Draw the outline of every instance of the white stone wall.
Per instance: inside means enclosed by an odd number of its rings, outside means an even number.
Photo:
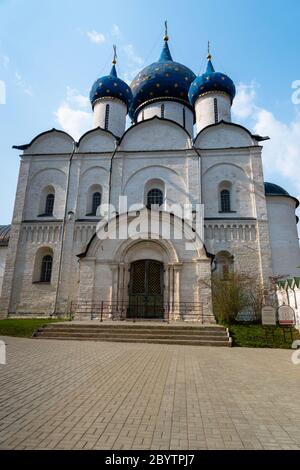
[[[202,200],[204,204],[206,232],[205,242],[208,250],[214,254],[225,251],[234,257],[234,270],[260,276],[261,281],[267,284],[270,276],[272,276],[271,255],[266,204],[264,193],[263,174],[261,160],[261,148],[246,129],[234,124],[221,123],[204,130],[197,136],[195,144],[201,159],[202,187]],[[230,188],[231,212],[220,212],[220,190],[224,188]]]
[[[281,196],[267,196],[267,206],[272,254],[272,262],[274,274],[280,276],[289,277],[300,276],[300,251],[295,212],[295,202],[292,198]]]
[[[198,134],[203,128],[209,125],[214,124],[223,120],[231,123],[231,102],[230,97],[226,93],[218,92],[212,92],[203,95],[198,98],[195,104],[196,122],[196,129]],[[215,98],[217,103],[217,120],[216,122],[215,107]]]
[[[1,297],[1,293],[3,280],[4,275],[6,258],[7,254],[8,248],[7,246],[1,246],[0,244],[0,295]]]
[[[126,105],[120,100],[112,98],[105,99],[100,99],[95,102],[93,110],[93,127],[95,128],[99,127],[105,129],[106,106],[109,105],[108,124],[107,129],[115,135],[119,137],[122,136],[125,130],[127,110]]]
[[[149,104],[142,108],[138,114],[137,118],[137,122],[153,118],[155,115],[162,119],[162,105],[164,105],[164,118],[171,120],[176,122],[182,126],[188,131],[191,136],[193,136],[193,132],[194,116],[193,112],[186,106],[181,103],[174,101],[158,101]]]
[[[128,204],[145,203],[146,189],[154,179],[164,189],[165,205],[175,203],[205,203],[205,241],[207,250],[213,254],[227,250],[234,258],[234,269],[258,275],[265,282],[272,273],[267,209],[264,195],[261,159],[261,148],[243,127],[227,124],[220,124],[204,130],[197,137],[194,150],[189,134],[174,122],[155,117],[139,123],[127,130],[118,145],[115,139],[110,133],[98,128],[86,133],[75,148],[72,139],[63,132],[51,131],[35,139],[25,153],[22,159],[9,249],[8,253],[1,300],[1,311],[5,316],[8,312],[29,313],[50,313],[54,311],[65,314],[70,311],[71,303],[79,298],[89,300],[113,299],[117,273],[122,270],[125,284],[122,289],[127,289],[128,281],[122,259],[117,259],[113,246],[106,245],[79,261],[77,255],[84,252],[95,230],[98,218],[88,216],[89,199],[92,188],[101,188],[103,204],[109,201],[117,206],[119,195],[128,195]],[[210,272],[211,259],[203,255],[191,258],[186,252],[183,244],[174,242],[172,249],[177,253],[175,257],[165,260],[166,286],[176,282],[178,287],[172,294],[178,300],[199,302],[205,302],[207,314],[211,311]],[[51,247],[54,254],[53,276],[50,286],[33,283],[34,260],[40,247]],[[41,209],[39,204],[43,188],[50,185],[55,189],[55,208],[53,218],[38,217]],[[231,183],[232,199],[232,213],[219,213],[218,191],[223,181]],[[144,246],[139,255],[151,256]]]

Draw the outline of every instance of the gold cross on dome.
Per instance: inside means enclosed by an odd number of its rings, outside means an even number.
[[[117,60],[117,58],[116,45],[113,45],[113,50],[114,52],[113,59],[112,63],[115,64],[116,64]]]

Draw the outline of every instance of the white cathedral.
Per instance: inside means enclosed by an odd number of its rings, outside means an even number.
[[[215,71],[209,53],[206,72],[197,77],[188,67],[172,60],[166,33],[161,55],[158,61],[144,68],[129,86],[117,76],[115,55],[110,74],[96,80],[90,94],[93,113],[94,128],[85,133],[77,143],[68,133],[54,129],[39,134],[28,144],[14,147],[22,152],[12,225],[0,227],[0,313],[2,317],[17,315],[67,315],[72,311],[76,319],[85,318],[104,307],[113,315],[122,304],[124,317],[186,319],[183,313],[190,312],[200,321],[215,322],[212,308],[211,275],[215,271],[223,275],[231,271],[253,275],[265,286],[273,276],[300,278],[300,255],[295,212],[299,202],[280,186],[264,182],[262,163],[262,142],[269,138],[252,134],[248,129],[231,121],[231,108],[235,95],[234,82],[223,73]],[[168,207],[176,204],[190,204],[194,209],[200,204],[204,206],[204,240],[200,240],[192,219],[184,228],[185,232],[196,240],[193,251],[186,249],[186,239],[174,236],[183,229],[182,218],[176,214],[170,217],[173,238],[145,232],[138,237],[100,239],[95,231],[102,217],[100,209],[105,203],[120,209],[110,213],[109,221],[120,227],[126,218],[130,222],[138,216],[153,216],[162,226],[169,215]],[[138,211],[119,208],[119,196],[127,196],[128,208],[137,203]],[[126,119],[129,114],[132,124],[126,130]]]

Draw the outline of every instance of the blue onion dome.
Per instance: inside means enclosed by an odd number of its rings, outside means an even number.
[[[299,200],[290,194],[290,193],[280,186],[276,184],[268,182],[264,182],[265,195],[268,196],[283,196],[288,197],[294,200],[295,202],[296,209],[299,205]],[[297,222],[298,224],[298,219]]]
[[[265,194],[267,195],[271,195],[282,196],[282,195],[286,196],[290,196],[290,195],[285,189],[278,185],[273,183],[267,182],[264,183],[265,190]]]
[[[178,101],[191,108],[188,98],[188,93],[190,85],[195,78],[195,74],[187,67],[177,62],[173,61],[168,44],[168,37],[166,33],[164,37],[164,45],[159,60],[144,68],[136,77],[130,85],[133,93],[133,99],[129,114],[131,118],[135,121],[138,113],[142,107],[149,103],[164,100],[169,100]]]
[[[126,106],[128,111],[130,107],[132,100],[132,93],[130,87],[122,80],[117,76],[116,65],[116,52],[115,52],[111,70],[109,75],[99,78],[93,85],[90,94],[90,100],[93,108],[96,101],[106,98],[116,98],[122,101]]]
[[[209,53],[207,57],[208,60],[206,72],[195,79],[191,85],[189,91],[189,97],[190,103],[194,106],[195,103],[199,96],[203,95],[210,92],[217,91],[221,91],[227,93],[230,97],[232,102],[235,96],[236,92],[235,86],[232,80],[228,76],[223,73],[215,71],[213,65],[211,61],[211,56]]]

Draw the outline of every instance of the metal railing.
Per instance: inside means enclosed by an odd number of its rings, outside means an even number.
[[[194,302],[167,302],[151,305],[144,303],[138,304],[134,304],[130,302],[106,301],[78,301],[71,304],[71,318],[79,320],[98,320],[101,322],[109,320],[114,321],[131,321],[135,322],[141,320],[155,320],[167,322],[179,320],[186,321],[193,321],[203,323],[209,323],[214,318],[212,314],[204,314],[203,302],[196,303]]]

